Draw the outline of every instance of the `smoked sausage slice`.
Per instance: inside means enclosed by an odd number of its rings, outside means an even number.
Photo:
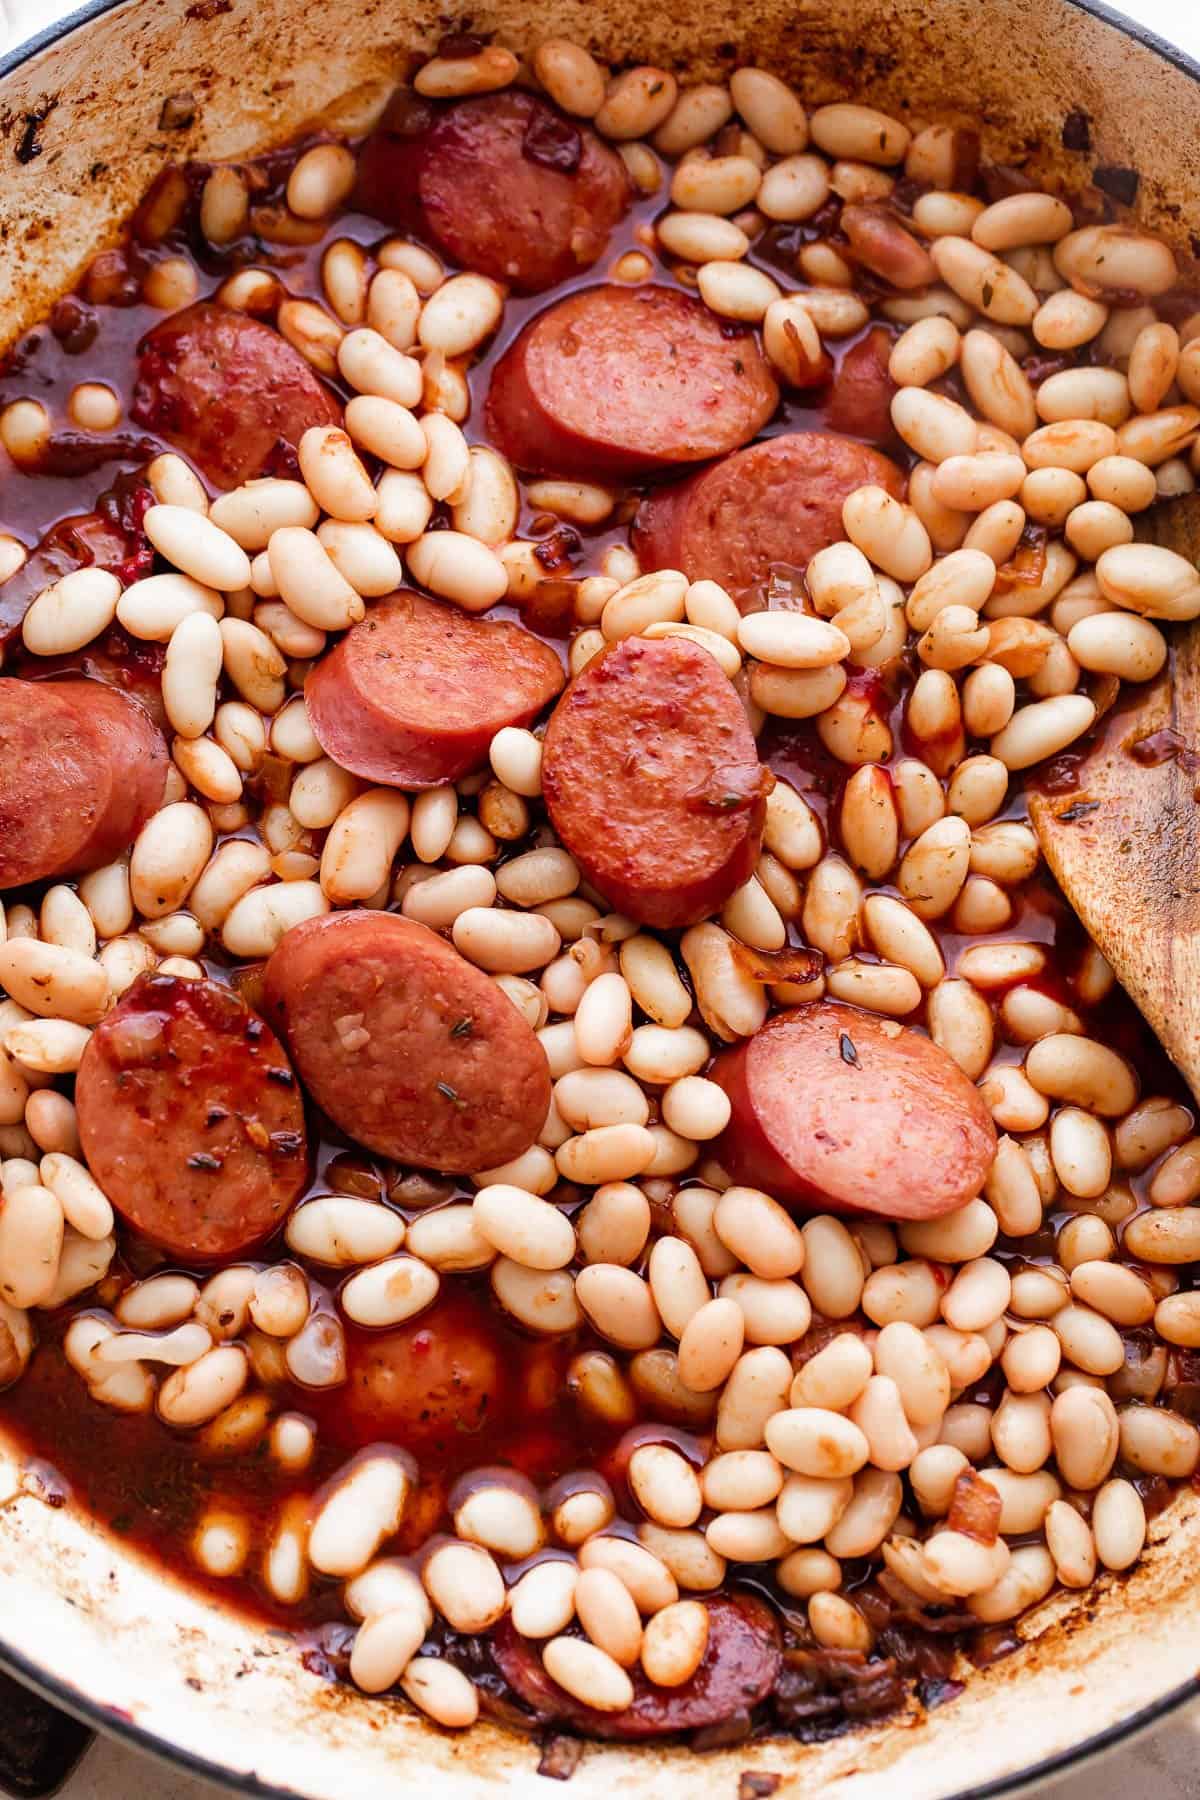
[[[716,1155],[736,1181],[758,1187],[801,1211],[876,1214],[900,1220],[939,1217],[978,1195],[996,1152],[996,1132],[979,1092],[950,1057],[922,1033],[837,1002],[814,1002],[775,1016],[746,1042],[719,1055],[708,1072],[732,1100],[732,1119],[716,1146]]]
[[[138,979],[90,1036],[77,1074],[75,1095],[81,1145],[91,1172],[121,1216],[160,1249],[187,1264],[237,1257],[269,1236],[282,1222],[307,1181],[306,1135],[302,1097],[288,1058],[274,1033],[231,989],[211,981],[151,973]]]
[[[896,435],[889,407],[898,387],[890,375],[889,360],[896,339],[886,327],[875,325],[842,358],[831,387],[825,417],[831,430],[876,443],[893,441]]]
[[[476,1298],[466,1293],[443,1293],[428,1310],[404,1325],[381,1332],[347,1331],[348,1381],[332,1398],[327,1428],[336,1442],[357,1447],[390,1440],[421,1455],[424,1464],[457,1465],[478,1459],[477,1434],[502,1430],[509,1393],[511,1354],[516,1347]]]
[[[202,301],[167,319],[141,341],[131,412],[133,419],[183,451],[212,484],[227,489],[261,473],[272,454],[283,448],[294,448],[309,426],[341,423],[341,408],[303,357],[273,328],[245,314]]]
[[[266,965],[266,1009],[285,1037],[306,1087],[335,1123],[360,1144],[404,1163],[457,1174],[487,1169],[519,1155],[536,1139],[550,1105],[550,1076],[544,1050],[519,1012],[489,978],[431,930],[393,914],[359,910],[311,919],[287,932]]]
[[[893,462],[873,449],[845,438],[817,433],[801,432],[774,437],[733,454],[713,467],[651,495],[639,508],[632,540],[643,569],[675,568],[694,580],[713,579],[735,595],[766,579],[775,563],[802,570],[819,550],[844,538],[841,507],[849,494],[862,485],[877,484],[898,498],[903,494],[903,475]]]
[[[630,201],[632,188],[621,159],[594,132],[543,99],[522,91],[511,91],[466,99],[442,108],[400,91],[360,155],[356,206],[395,227],[426,237],[454,262],[526,293],[536,293],[570,278],[597,261]]]
[[[631,637],[614,644],[594,658],[568,688],[551,717],[543,742],[543,795],[553,826],[590,881],[621,914],[661,929],[687,926],[711,914],[753,872],[760,848],[771,775],[759,762],[752,733],[735,690],[710,654],[689,639]]]
[[[588,481],[632,478],[721,455],[750,441],[775,411],[780,392],[753,335],[724,323],[691,295],[658,286],[588,288],[554,304],[526,326],[498,363],[492,375],[486,410],[488,437],[518,467],[535,473],[578,477]]]
[[[405,590],[378,604],[319,662],[305,683],[305,702],[314,733],[327,753],[341,766],[370,781],[414,789],[450,782],[486,763],[490,739],[504,726],[529,724],[562,689],[565,677],[556,653],[520,625],[506,621],[487,622]]]
[[[603,1712],[576,1700],[551,1679],[542,1665],[539,1645],[520,1637],[507,1616],[496,1626],[492,1641],[496,1663],[512,1690],[545,1721],[562,1720],[593,1736],[634,1741],[714,1725],[759,1704],[773,1689],[782,1661],[778,1626],[766,1604],[747,1593],[703,1596],[709,1615],[709,1636],[704,1658],[695,1673],[678,1687],[655,1687],[636,1666],[628,1670],[634,1689],[633,1703],[621,1713]]]
[[[169,764],[164,740],[143,706],[101,681],[26,681],[0,676],[0,891],[42,878],[82,872],[105,864],[129,846],[162,800]]]

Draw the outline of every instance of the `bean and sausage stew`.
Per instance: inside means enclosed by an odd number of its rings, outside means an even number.
[[[1017,1647],[1026,1608],[1128,1569],[1200,1455],[1200,1148],[1190,1099],[1044,871],[1022,797],[1030,780],[1069,789],[1082,743],[1167,665],[1166,624],[1200,616],[1200,575],[1181,555],[1136,541],[1137,515],[1194,488],[1200,440],[1200,303],[1172,254],[1086,178],[1064,199],[985,159],[973,128],[802,98],[762,68],[687,87],[661,68],[610,70],[562,39],[532,50],[454,39],[395,92],[362,91],[301,142],[253,163],[165,167],[126,229],[1,368],[0,707],[0,1357],[2,1422],[64,1494],[169,1566],[291,1632],[309,1667],[463,1728],[484,1711],[523,1729],[711,1744],[770,1730],[812,1738],[951,1699],[974,1667]]]

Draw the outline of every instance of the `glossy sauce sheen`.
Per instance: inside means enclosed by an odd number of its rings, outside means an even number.
[[[582,1467],[606,1467],[618,1434],[598,1428],[564,1388],[570,1356],[597,1342],[587,1330],[541,1345],[513,1328],[490,1300],[486,1280],[454,1278],[454,1295],[387,1340],[349,1327],[352,1373],[347,1388],[321,1396],[285,1382],[275,1389],[278,1404],[313,1416],[319,1424],[317,1462],[301,1476],[285,1475],[260,1447],[230,1460],[212,1459],[150,1417],[120,1415],[94,1404],[60,1352],[58,1337],[66,1317],[44,1319],[41,1346],[24,1378],[0,1398],[4,1420],[40,1457],[48,1454],[73,1499],[191,1583],[203,1582],[188,1554],[189,1535],[206,1507],[226,1500],[244,1511],[260,1534],[288,1494],[313,1492],[343,1463],[345,1451],[375,1440],[392,1391],[421,1466],[422,1492],[393,1548],[408,1553],[444,1520],[448,1483],[462,1469],[505,1463],[544,1487]],[[149,455],[179,431],[179,417],[144,407],[130,429],[102,438],[57,430],[46,470],[33,480],[1,461],[7,525],[32,545],[53,529],[71,566],[82,554],[110,567],[147,554],[130,485],[125,475]],[[136,344],[162,317],[136,300],[136,273],[150,258],[135,238],[123,262],[113,261],[106,296],[59,304],[55,330],[40,326],[18,347],[0,381],[0,404],[25,395],[41,398],[59,423],[69,390],[80,377],[108,379],[129,406]],[[910,459],[892,438],[878,371],[880,326],[837,347],[845,377],[811,405],[789,396],[765,428],[769,438],[805,429],[834,429],[882,444],[903,468]],[[411,1219],[420,1215],[406,1171],[355,1148],[313,1107],[308,1121],[315,1150],[308,1191],[358,1193],[384,1199]],[[768,767],[803,791],[836,845],[838,800],[848,771],[824,753],[810,728],[789,729],[776,722],[759,741]],[[276,268],[293,294],[319,293],[322,245],[273,249],[246,238],[216,253],[186,220],[166,247],[193,252],[200,266],[202,296],[245,261]],[[595,569],[606,543],[624,539],[625,524],[587,535],[527,512],[521,533],[544,537],[547,578],[523,619],[561,650],[554,575]],[[1040,877],[1016,895],[1018,909],[1002,936],[1031,938],[1057,952],[1039,985],[1081,1009],[1068,983],[1081,945],[1078,927],[1054,888]],[[97,646],[48,666],[14,651],[7,668],[24,675],[88,674],[149,695],[162,653],[114,630]],[[949,1648],[972,1641],[981,1660],[996,1647],[996,1633],[975,1634],[965,1619],[892,1631],[886,1649],[930,1689],[951,1687]],[[337,1588],[319,1579],[298,1607],[278,1607],[249,1567],[246,1576],[209,1585],[223,1597],[294,1631],[312,1630],[342,1617]],[[1131,1007],[1118,996],[1088,1020],[1164,1093],[1180,1089]],[[510,300],[497,341],[470,373],[474,402],[467,435],[485,436],[483,399],[495,367],[546,302]],[[97,1296],[107,1306],[130,1280],[174,1265],[133,1236]],[[0,626],[12,627],[17,604],[54,575],[55,540],[0,595]],[[637,202],[615,227],[599,268],[636,243],[636,226],[663,205],[658,198]],[[813,1680],[821,1698],[796,1716],[845,1722],[840,1688],[827,1666]],[[899,744],[902,702],[912,674],[901,669],[885,685],[873,674],[860,678],[890,712]],[[1052,1252],[1053,1231],[1073,1215],[1066,1210],[1047,1219],[1045,1249],[1023,1239],[1019,1251],[1000,1240],[993,1254],[1016,1265]],[[325,234],[372,245],[383,235],[375,219],[340,216]],[[1200,1413],[1200,1379],[1181,1352],[1173,1358],[1180,1406],[1189,1390]],[[639,526],[648,542],[676,506],[675,494],[651,501]],[[263,163],[265,192],[278,194],[295,150]],[[162,992],[129,1006],[162,1025],[173,1011]],[[214,437],[212,473],[238,475],[221,432]],[[261,1002],[260,971],[239,972],[235,985],[256,1008]],[[313,417],[328,413],[330,398],[304,365]],[[422,1198],[448,1199],[464,1191],[453,1180],[424,1184]],[[948,962],[969,941],[938,929]],[[789,605],[786,583],[772,591],[763,582],[762,603]],[[851,1579],[853,1595],[868,1613],[879,1596]],[[780,1679],[803,1690],[809,1674],[793,1662]],[[673,314],[691,310],[682,287],[667,289]],[[335,1292],[338,1276],[313,1265],[309,1275]],[[1021,1048],[997,1043],[997,1059],[1020,1061]],[[98,513],[95,494],[116,477],[116,490]],[[338,1626],[320,1644],[337,1665]],[[1023,816],[1021,794],[1015,788],[1006,817]],[[580,472],[594,478],[610,471],[590,459]],[[670,1426],[653,1426],[654,1442],[669,1438]],[[494,1673],[486,1645],[473,1653]],[[571,278],[578,288],[596,279],[585,272]],[[270,797],[269,763],[258,789]],[[187,172],[195,193],[205,171]],[[1141,1205],[1143,1179],[1130,1183]],[[1154,1481],[1138,1481],[1153,1501]],[[1127,1333],[1132,1360],[1139,1334]]]

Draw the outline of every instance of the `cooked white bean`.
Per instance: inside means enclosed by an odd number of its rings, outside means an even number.
[[[734,106],[750,131],[767,150],[776,156],[789,156],[803,150],[807,141],[808,127],[804,107],[792,89],[774,73],[758,67],[744,67],[735,70],[730,79],[730,91]]]
[[[245,1351],[237,1345],[222,1345],[208,1351],[186,1366],[175,1369],[167,1378],[158,1392],[157,1409],[165,1423],[178,1427],[188,1427],[206,1423],[239,1395],[248,1379],[249,1365]]]
[[[941,279],[967,303],[997,324],[1030,325],[1038,309],[1039,302],[1033,290],[1016,271],[976,243],[964,238],[947,236],[935,239],[931,245],[931,253]]]
[[[283,526],[315,528],[319,514],[319,505],[302,482],[274,477],[247,481],[241,486],[219,496],[210,509],[209,517],[247,551],[257,552],[266,548],[273,532]]]
[[[562,939],[550,921],[537,914],[523,914],[474,905],[454,919],[452,934],[456,948],[471,961],[490,972],[518,973],[543,967],[558,951]]]
[[[742,967],[734,954],[733,943],[728,934],[715,924],[705,923],[690,928],[682,935],[680,949],[692,977],[697,1004],[710,1030],[724,1042],[750,1035],[761,1026],[766,1015],[767,1002],[764,990]]]
[[[821,669],[849,655],[850,645],[844,633],[831,623],[796,612],[765,611],[745,615],[741,620],[738,634],[741,647],[745,654],[779,667],[805,669]]]
[[[1163,1407],[1131,1404],[1119,1412],[1120,1452],[1123,1460],[1144,1473],[1159,1474],[1174,1479],[1186,1479],[1194,1473],[1200,1456],[1200,1430],[1189,1420]]]
[[[839,1413],[811,1407],[782,1409],[767,1419],[765,1427],[766,1445],[774,1456],[789,1469],[806,1476],[835,1481],[851,1476],[867,1462],[869,1455],[868,1440],[860,1428]]]
[[[308,1551],[313,1566],[322,1573],[343,1578],[359,1575],[367,1566],[384,1538],[397,1529],[412,1482],[411,1463],[402,1454],[390,1455],[374,1452],[359,1460],[337,1484],[316,1513],[309,1536]]]
[[[1120,1116],[1131,1108],[1136,1098],[1136,1083],[1130,1067],[1112,1050],[1091,1040],[1068,1034],[1053,1034],[1032,1046],[1026,1058],[1025,1069],[1028,1079],[1038,1091],[1051,1098],[1066,1101],[1106,1117]]]
[[[202,483],[183,458],[167,453],[151,459],[146,468],[147,479],[156,499],[161,502],[186,506],[201,513],[208,511],[208,499]]]
[[[222,942],[232,955],[253,960],[269,956],[287,930],[306,919],[327,913],[330,909],[329,901],[315,880],[295,880],[251,888],[233,903],[221,927]]]
[[[350,803],[338,816],[331,827],[322,852],[320,868],[321,891],[337,906],[368,899],[387,881],[396,854],[407,833],[410,814],[407,796],[389,788],[371,788]]]
[[[820,107],[810,116],[809,127],[813,141],[829,155],[886,167],[895,165],[903,160],[912,136],[908,128],[890,115],[866,106],[853,103],[835,103]]]
[[[600,66],[583,47],[565,38],[551,38],[540,43],[533,54],[533,69],[551,97],[563,110],[580,117],[592,118],[604,103],[605,87],[604,74]]]
[[[914,582],[931,566],[932,552],[927,531],[911,508],[896,500],[881,487],[868,485],[856,489],[843,504],[843,524],[848,537],[875,565],[897,581]]]
[[[179,802],[162,808],[142,829],[133,846],[130,863],[130,883],[133,900],[139,912],[147,919],[158,919],[182,906],[212,853],[213,835],[211,823],[202,808],[190,802]]]
[[[1083,293],[1130,289],[1149,299],[1171,288],[1176,278],[1175,259],[1166,244],[1131,227],[1111,224],[1090,226],[1072,232],[1058,243],[1053,257],[1058,271]]]
[[[1021,770],[1057,754],[1088,730],[1095,720],[1096,710],[1094,703],[1085,695],[1065,693],[1021,707],[1006,726],[991,740],[991,752],[1011,770]],[[1200,607],[1200,584],[1197,584],[1197,600]]]
[[[1106,1393],[1092,1387],[1073,1387],[1057,1394],[1049,1411],[1054,1453],[1060,1474],[1069,1487],[1087,1490],[1099,1487],[1108,1475],[1118,1450],[1119,1432],[1117,1413]]]
[[[31,937],[11,937],[0,946],[0,984],[16,1003],[42,1019],[64,1019],[81,1026],[94,1024],[102,1017],[108,1006],[108,982],[102,965],[76,949],[45,943]]]
[[[243,699],[263,714],[271,715],[282,705],[285,693],[283,678],[286,672],[286,662],[268,636],[249,621],[225,616],[218,627],[222,641],[225,672]],[[185,620],[177,630],[196,627],[192,620]],[[193,615],[193,621],[204,616]]]
[[[1191,619],[1200,613],[1200,575],[1187,559],[1173,551],[1150,544],[1115,545],[1104,551],[1095,568],[1102,596],[1116,605],[1147,617],[1174,621]]]
[[[399,1256],[373,1265],[352,1276],[341,1291],[340,1303],[346,1314],[358,1324],[374,1328],[393,1326],[416,1316],[430,1305],[437,1296],[440,1284],[437,1273],[416,1256]]]
[[[427,350],[438,351],[448,357],[464,356],[475,350],[496,329],[503,312],[503,291],[494,281],[475,273],[464,273],[450,278],[424,303],[418,325],[418,340]]]
[[[159,642],[167,642],[182,619],[192,612],[203,611],[218,620],[223,612],[223,600],[219,593],[183,574],[172,572],[151,576],[133,583],[122,592],[116,606],[116,618],[134,637]]]
[[[472,1213],[474,1227],[498,1252],[525,1267],[546,1270],[562,1268],[575,1257],[575,1230],[566,1215],[547,1201],[511,1184],[499,1183],[480,1188],[474,1197]]]
[[[470,612],[485,611],[506,593],[508,585],[507,572],[497,556],[483,543],[458,531],[437,531],[418,537],[408,549],[408,563],[414,577],[435,594],[453,600]]]
[[[143,528],[157,550],[187,576],[206,587],[226,592],[245,588],[250,582],[250,564],[247,554],[235,540],[206,517],[186,506],[157,504],[147,509]]]
[[[333,560],[324,542],[311,530],[296,526],[287,526],[274,530],[267,551],[271,571],[280,595],[292,613],[306,624],[320,631],[342,630],[362,619],[365,613],[364,601]]]
[[[330,1194],[312,1198],[294,1210],[289,1217],[286,1232],[288,1246],[297,1253],[329,1266],[352,1266],[391,1256],[405,1240],[405,1224],[400,1215],[377,1203],[342,1195]]]
[[[5,1186],[0,1215],[0,1293],[10,1306],[21,1309],[44,1304],[54,1291],[64,1239],[64,1216],[61,1202],[53,1192],[33,1179],[26,1184]]]
[[[101,568],[86,567],[71,571],[49,587],[42,590],[31,603],[22,623],[22,638],[27,649],[38,656],[57,656],[80,649],[105,631],[114,619],[121,588],[116,576]]]

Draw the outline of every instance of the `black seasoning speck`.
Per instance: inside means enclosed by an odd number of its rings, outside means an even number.
[[[222,1167],[222,1158],[207,1152],[196,1152],[187,1157],[187,1167],[198,1171],[219,1172]]]
[[[1074,110],[1065,117],[1062,129],[1061,138],[1063,147],[1070,151],[1088,152],[1091,147],[1090,116],[1082,110]]]
[[[285,1087],[294,1086],[295,1078],[292,1069],[285,1067],[268,1067],[264,1072],[267,1079]]]
[[[469,1017],[464,1016],[455,1022],[450,1031],[450,1035],[453,1039],[462,1040],[470,1038],[473,1033],[473,1020]]]
[[[466,1103],[454,1088],[447,1082],[440,1080],[436,1084],[437,1092],[458,1110],[465,1110]]]
[[[839,1049],[842,1060],[848,1065],[856,1068],[861,1066],[855,1044],[848,1033],[842,1032],[839,1036]]]
[[[1095,186],[1119,203],[1128,206],[1135,202],[1140,184],[1140,177],[1137,169],[1121,166],[1099,166],[1094,169],[1092,178]]]
[[[49,100],[40,108],[25,115],[25,127],[14,149],[14,155],[19,164],[26,165],[43,153],[43,147],[38,140],[38,135],[43,124],[58,103],[54,100]]]

